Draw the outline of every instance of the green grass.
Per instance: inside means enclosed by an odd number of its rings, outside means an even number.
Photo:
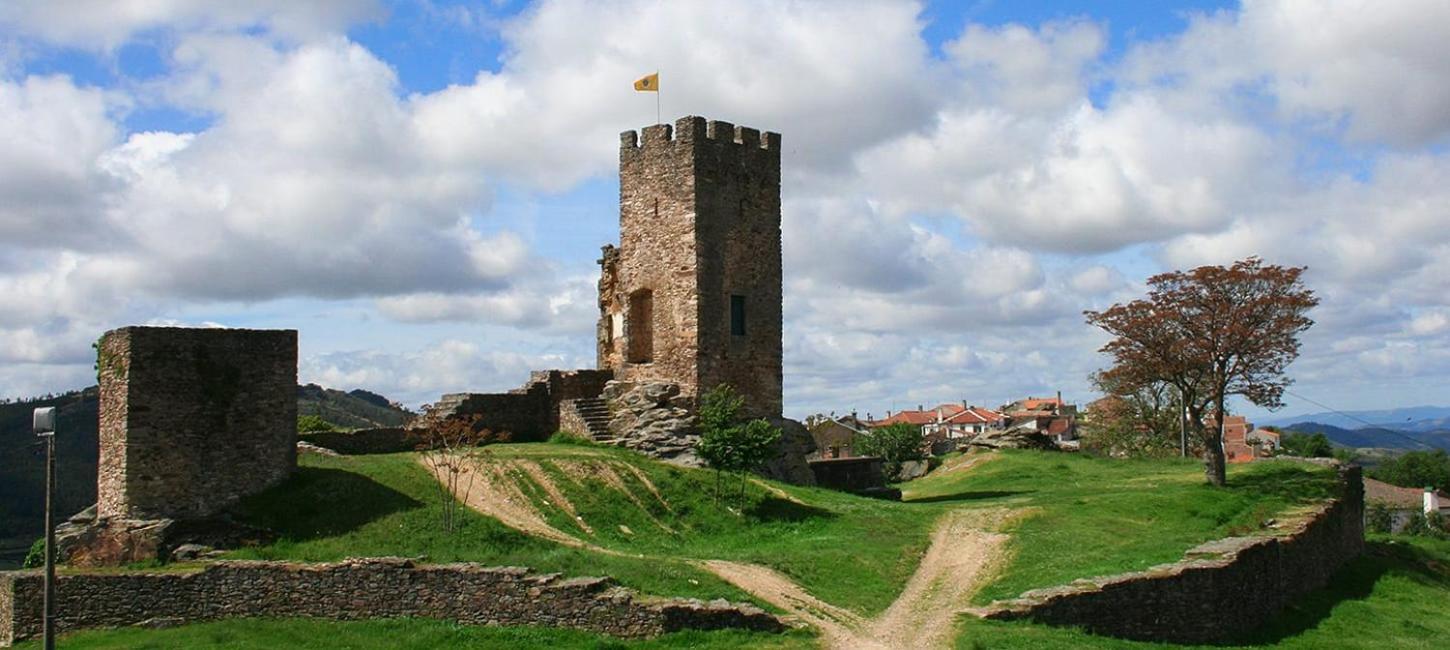
[[[1009,546],[1013,559],[1000,577],[976,595],[976,603],[1014,597],[1027,590],[1062,584],[1081,578],[1139,570],[1180,559],[1185,551],[1203,542],[1229,535],[1263,533],[1260,524],[1293,507],[1331,496],[1336,486],[1331,469],[1299,463],[1260,463],[1232,467],[1227,488],[1215,488],[1205,485],[1200,462],[1189,460],[1116,460],[1079,455],[1007,450],[1000,457],[968,471],[938,472],[904,486],[907,500],[972,507],[1002,506],[1033,509],[1031,514],[1009,528],[1013,538]]]
[[[607,548],[644,555],[745,561],[767,565],[791,577],[820,598],[870,615],[883,609],[894,600],[924,554],[933,522],[945,510],[941,506],[887,502],[826,490],[777,485],[777,489],[795,498],[799,503],[747,482],[743,505],[736,509],[728,498],[718,503],[715,497],[716,473],[653,462],[629,452],[606,448],[579,449],[545,444],[496,446],[499,458],[534,460],[573,504],[578,516],[591,525],[593,534],[586,532],[570,514],[550,504],[542,489],[526,476],[516,477],[555,527]],[[601,479],[567,471],[569,461],[591,458],[629,463],[646,475],[663,497],[661,502],[631,473],[619,473],[635,499],[630,499]],[[725,491],[736,489],[739,481],[726,476]]]
[[[334,561],[349,557],[396,556],[420,558],[428,562],[470,561],[493,565],[526,566],[538,571],[563,573],[570,576],[601,575],[614,577],[625,585],[649,594],[743,601],[751,600],[748,594],[684,562],[615,557],[568,547],[519,533],[495,520],[461,507],[457,532],[445,533],[440,526],[441,499],[433,481],[410,454],[331,457],[302,455],[299,469],[292,479],[273,489],[243,501],[238,510],[239,520],[276,530],[283,536],[274,544],[237,550],[227,556],[238,559]]]
[[[69,649],[111,649],[144,650],[205,648],[211,650],[241,650],[387,648],[391,650],[430,650],[434,648],[483,648],[503,650],[544,648],[573,649],[635,649],[642,650],[686,647],[707,650],[730,648],[800,649],[814,647],[814,638],[802,633],[772,634],[735,631],[680,632],[645,641],[625,641],[582,631],[529,627],[498,627],[464,626],[444,621],[408,619],[350,622],[340,622],[297,619],[241,619],[189,625],[164,630],[132,629],[86,631],[62,636],[59,646]],[[22,649],[40,648],[38,640],[15,646]]]
[[[1301,649],[1332,648],[1376,650],[1383,648],[1443,648],[1450,637],[1450,617],[1445,614],[1450,599],[1450,541],[1419,538],[1372,536],[1366,553],[1337,574],[1326,588],[1307,595],[1262,629],[1255,631],[1237,647],[1268,647]],[[1112,648],[1139,649],[1183,646],[1126,641],[1090,635],[1081,631],[1024,623],[1000,623],[964,618],[959,628],[958,649],[1031,649],[1035,650]]]

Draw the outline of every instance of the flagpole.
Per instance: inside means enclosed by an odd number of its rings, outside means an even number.
[[[657,104],[657,124],[662,124],[661,109],[661,100],[660,96],[662,92],[658,85],[658,80],[657,82],[656,92]],[[656,74],[656,81],[658,78],[659,72],[657,68]]]

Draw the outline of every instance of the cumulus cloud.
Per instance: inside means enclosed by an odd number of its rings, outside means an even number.
[[[963,399],[989,403],[1054,389],[1083,390],[1102,336],[1081,322],[1080,311],[1135,297],[1151,272],[1260,255],[1272,262],[1309,265],[1308,282],[1325,297],[1295,373],[1322,386],[1341,385],[1356,372],[1445,378],[1450,362],[1442,342],[1450,293],[1446,136],[1450,128],[1450,73],[1436,27],[1450,21],[1442,2],[1377,5],[1247,2],[1242,8],[1193,16],[1184,32],[1129,44],[1120,60],[1107,51],[1111,26],[1080,19],[1032,25],[965,26],[934,53],[922,37],[920,7],[909,3],[762,3],[729,11],[695,3],[544,1],[503,22],[466,12],[444,17],[468,29],[497,29],[505,50],[500,64],[463,83],[425,93],[402,87],[389,61],[344,35],[347,26],[384,16],[375,2],[251,3],[162,2],[17,2],[0,9],[0,356],[48,378],[79,376],[88,341],[107,327],[219,301],[358,300],[392,328],[439,328],[486,324],[530,332],[571,351],[589,339],[595,311],[593,281],[580,261],[556,259],[543,235],[495,205],[495,193],[553,194],[613,173],[618,131],[652,121],[654,97],[632,93],[627,80],[659,67],[667,115],[698,114],[783,132],[788,403],[800,409]],[[508,387],[532,367],[590,363],[562,355],[520,355],[449,333],[429,348],[308,356],[303,376],[342,387],[367,387],[421,401],[447,390]],[[163,72],[101,88],[25,69],[28,47],[79,48],[105,58],[139,38],[163,53]],[[127,132],[123,119],[139,105],[204,117],[194,132]],[[36,386],[6,369],[0,387]]]

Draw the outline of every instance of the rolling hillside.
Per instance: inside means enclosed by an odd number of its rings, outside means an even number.
[[[1382,427],[1366,427],[1351,429],[1311,421],[1297,423],[1287,426],[1287,430],[1305,433],[1322,433],[1334,444],[1346,447],[1392,449],[1406,451],[1424,451],[1438,449],[1450,450],[1450,430],[1414,431]]]

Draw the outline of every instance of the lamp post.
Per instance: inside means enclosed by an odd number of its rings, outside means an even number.
[[[47,452],[46,471],[45,537],[45,565],[43,611],[44,611],[43,642],[45,650],[54,650],[55,644],[55,565],[54,506],[53,502],[55,481],[54,472],[56,410],[53,406],[33,409],[33,431],[38,436],[46,439]]]

